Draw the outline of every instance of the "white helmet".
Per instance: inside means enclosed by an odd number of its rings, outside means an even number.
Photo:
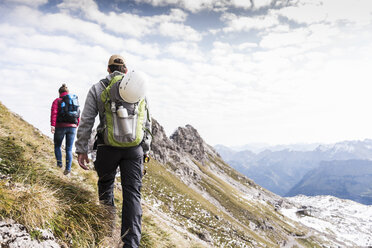
[[[144,77],[141,73],[140,73],[133,70],[131,71],[130,71],[126,74],[125,75],[120,83],[119,88],[119,93],[122,99],[126,102],[131,103],[135,103],[145,96],[146,90],[146,83]]]

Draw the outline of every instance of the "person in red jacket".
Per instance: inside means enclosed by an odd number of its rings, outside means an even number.
[[[65,104],[64,99],[68,99],[69,92],[68,87],[63,83],[59,90],[59,98],[57,98],[53,101],[51,109],[51,131],[54,135],[54,149],[58,167],[62,168],[62,155],[61,146],[64,138],[66,135],[66,142],[65,146],[66,154],[66,167],[63,175],[69,175],[71,170],[72,158],[72,149],[75,137],[76,129],[80,121],[78,115],[74,118],[66,118],[66,115],[61,113],[65,112],[62,109]]]

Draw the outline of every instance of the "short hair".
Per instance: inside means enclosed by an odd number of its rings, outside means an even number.
[[[111,73],[115,71],[118,71],[124,73],[126,72],[126,66],[124,65],[110,65],[108,66],[111,72]]]

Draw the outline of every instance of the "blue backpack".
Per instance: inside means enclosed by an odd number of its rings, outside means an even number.
[[[72,94],[68,94],[64,96],[63,96],[61,101],[59,102],[59,106],[57,118],[57,122],[60,123],[67,123],[78,124],[78,120],[80,115],[80,108],[78,98],[76,95]]]

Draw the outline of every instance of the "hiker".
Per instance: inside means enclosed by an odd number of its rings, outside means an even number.
[[[58,167],[62,168],[62,154],[61,147],[64,137],[66,137],[66,142],[65,146],[66,154],[66,166],[64,171],[64,175],[69,176],[70,174],[72,162],[72,149],[75,136],[76,130],[79,124],[79,115],[80,113],[78,99],[76,95],[70,94],[68,88],[66,84],[62,84],[58,91],[60,96],[54,100],[52,104],[51,111],[51,133],[54,134],[54,149]]]
[[[141,236],[141,219],[142,215],[141,200],[141,191],[144,159],[148,159],[151,140],[151,121],[147,101],[145,97],[143,77],[136,71],[128,71],[122,56],[118,55],[112,55],[109,60],[107,69],[108,75],[90,88],[86,100],[77,134],[76,149],[79,164],[83,169],[88,170],[88,143],[97,114],[99,114],[99,124],[97,128],[97,152],[94,167],[98,175],[98,191],[100,203],[107,205],[113,216],[116,212],[114,204],[114,197],[113,193],[115,177],[118,166],[120,170],[123,200],[122,209],[121,238],[124,243],[124,247],[139,247]]]

